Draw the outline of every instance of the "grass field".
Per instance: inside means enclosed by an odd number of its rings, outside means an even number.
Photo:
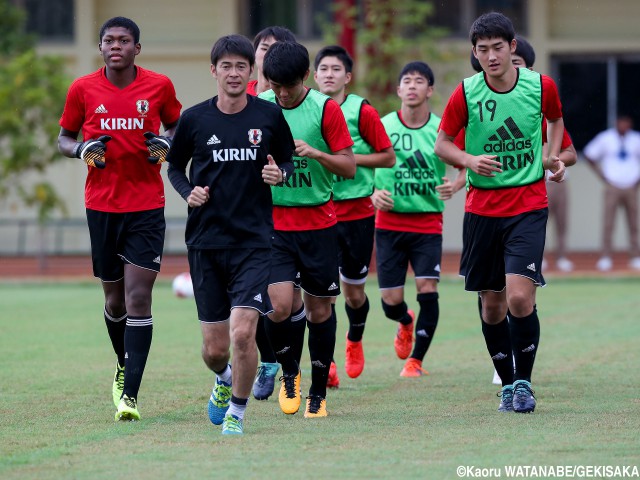
[[[449,277],[440,283],[440,324],[424,365],[432,375],[416,379],[399,378],[402,362],[395,357],[393,347],[394,325],[382,316],[375,279],[371,279],[368,290],[372,307],[365,336],[366,367],[360,379],[350,380],[343,371],[345,319],[342,303],[338,304],[339,321],[336,357],[340,370],[341,387],[328,393],[328,419],[312,420],[281,414],[275,396],[266,402],[250,401],[243,437],[226,438],[208,421],[205,410],[213,379],[200,358],[200,333],[192,301],[174,298],[166,281],[158,283],[154,298],[154,340],[140,395],[141,423],[115,424],[110,389],[115,360],[101,316],[102,293],[96,282],[0,284],[0,352],[2,356],[0,403],[0,478],[74,479],[159,478],[352,478],[438,479],[457,478],[456,467],[496,468],[504,478],[507,465],[623,465],[640,467],[640,314],[639,279],[556,279],[538,293],[542,335],[533,382],[539,404],[534,415],[498,414],[497,387],[491,384],[493,370],[484,345],[473,293],[464,292],[461,280]],[[309,365],[303,371],[303,394],[308,389]],[[408,304],[415,307],[415,290],[407,288]]]

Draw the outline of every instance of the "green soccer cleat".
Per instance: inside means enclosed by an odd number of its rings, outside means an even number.
[[[137,402],[135,398],[130,398],[126,394],[120,399],[115,416],[115,421],[139,421],[141,418],[137,408]]]
[[[222,425],[222,435],[243,435],[243,421],[237,417],[228,413],[224,418]]]
[[[232,393],[232,389],[231,385],[221,381],[217,377],[208,404],[208,415],[211,422],[215,425],[222,425],[227,411],[228,410]]]
[[[117,409],[118,406],[123,393],[124,383],[124,365],[122,368],[117,362],[112,388],[113,402]]]

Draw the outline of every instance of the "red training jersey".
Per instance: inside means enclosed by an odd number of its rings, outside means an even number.
[[[470,186],[466,200],[465,211],[481,215],[495,217],[505,217],[514,216],[526,212],[541,209],[548,206],[545,182],[544,177],[541,180],[529,185],[518,187],[495,189],[478,189]],[[455,139],[468,124],[468,113],[466,101],[461,83],[452,94],[444,111],[440,127],[448,136]],[[562,117],[562,108],[556,84],[549,76],[542,75],[542,112],[545,118],[555,120]],[[488,83],[486,87],[491,88]]]
[[[364,103],[360,111],[359,126],[359,130],[362,137],[377,153],[393,146],[376,109],[368,103]],[[338,221],[351,221],[369,217],[375,215],[375,211],[370,197],[362,197],[362,198],[339,201],[335,201],[335,208]]]
[[[256,96],[258,95],[257,90],[256,91],[258,80],[250,80],[247,85],[247,89],[246,91],[249,95]]]
[[[171,125],[178,121],[182,107],[176,96],[175,89],[168,77],[137,66],[136,80],[122,90],[106,79],[106,67],[76,80],[70,85],[60,123],[61,127],[72,132],[81,132],[84,140],[93,139],[109,134],[113,139],[108,142],[104,170],[89,166],[85,187],[85,206],[93,210],[118,213],[142,211],[164,207],[165,201],[163,180],[160,174],[161,166],[149,163],[147,159],[149,155],[143,134],[148,131],[158,134],[162,124]]]
[[[310,207],[290,207],[274,206],[273,210],[274,228],[281,231],[300,231],[324,229],[337,224],[335,209],[333,199],[322,205]],[[354,145],[351,137],[342,111],[338,103],[330,98],[325,105],[321,127],[323,137],[332,153]]]

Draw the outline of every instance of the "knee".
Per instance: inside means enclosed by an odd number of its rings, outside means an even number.
[[[345,292],[345,301],[351,308],[356,309],[360,308],[365,303],[366,297],[364,290],[352,290],[354,291]]]
[[[237,328],[232,331],[231,336],[232,339],[234,352],[248,352],[256,348],[255,329],[246,327],[248,328]]]
[[[150,314],[151,308],[151,292],[145,290],[145,289],[138,288],[132,290],[129,294],[127,300],[127,309],[129,314],[138,315],[143,315]]]
[[[213,370],[220,370],[220,366],[226,364],[229,358],[229,354],[228,349],[224,350],[220,348],[215,344],[211,344],[203,343],[202,350],[202,356],[203,360],[208,367]]]
[[[527,295],[522,292],[517,292],[509,296],[508,300],[509,310],[515,317],[524,317],[528,315],[533,311],[534,305],[534,300]]]

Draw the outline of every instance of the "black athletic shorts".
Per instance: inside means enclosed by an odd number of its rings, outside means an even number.
[[[214,323],[228,320],[232,309],[237,307],[250,308],[257,310],[261,314],[267,314],[273,310],[267,292],[271,251],[269,248],[259,249],[251,249],[188,249],[188,258],[199,321],[207,323]]]
[[[87,220],[90,234],[93,270],[95,276],[106,282],[112,282],[124,278],[124,264],[128,263],[146,269],[159,272],[163,250],[165,234],[165,227],[164,208],[152,210],[126,213],[112,213],[86,209]]]
[[[471,213],[465,213],[463,227],[463,248],[461,257],[460,274],[465,277],[465,290],[470,291],[502,291],[506,285],[505,274],[519,275],[529,278],[538,286],[544,286],[545,282],[541,270],[544,250],[548,209],[544,208],[511,217],[492,217],[482,216]]]
[[[338,252],[340,279],[346,283],[353,284],[365,284],[373,251],[375,216],[365,218],[351,221],[338,222],[337,226],[338,232]]]
[[[384,289],[400,288],[405,285],[407,271],[410,262],[416,278],[430,278],[440,280],[440,267],[442,255],[442,235],[394,231],[382,229],[376,229],[375,233],[376,249],[376,260],[379,288]]]
[[[332,297],[340,294],[338,264],[337,227],[333,226],[325,229],[302,231],[276,231],[272,248],[270,284],[287,282],[298,283],[305,292],[316,297]]]

